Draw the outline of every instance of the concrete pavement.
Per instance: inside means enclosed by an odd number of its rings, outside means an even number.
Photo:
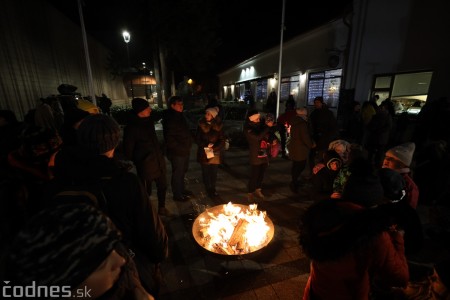
[[[268,246],[256,252],[239,256],[224,256],[207,251],[197,244],[192,233],[192,225],[196,217],[206,208],[229,202],[248,205],[246,183],[247,185],[249,169],[247,150],[232,146],[226,153],[226,161],[229,167],[219,169],[217,187],[221,200],[214,201],[206,197],[201,178],[201,168],[195,160],[196,146],[194,146],[191,153],[190,165],[186,180],[187,188],[196,195],[188,202],[174,202],[169,188],[166,206],[173,215],[162,218],[170,239],[169,257],[161,266],[163,278],[160,299],[246,299],[302,299],[305,284],[309,275],[309,260],[303,253],[298,242],[299,231],[297,226],[299,218],[308,206],[312,204],[304,190],[297,195],[293,195],[289,188],[291,162],[280,157],[271,160],[264,179],[262,192],[266,195],[265,200],[257,202],[259,209],[267,212],[275,227],[274,237]],[[449,250],[441,242],[427,239],[424,250],[413,258],[415,262],[429,264],[449,255]],[[427,207],[418,207],[423,224],[427,222]],[[167,160],[168,172],[167,178],[170,183],[170,164]],[[152,197],[153,205],[157,207],[156,198]]]
[[[199,213],[206,207],[210,207],[229,202],[248,205],[246,184],[248,179],[249,168],[247,150],[231,147],[226,153],[226,158],[229,168],[219,168],[217,190],[221,198],[218,202],[204,196],[204,190],[201,178],[201,169],[195,158],[196,145],[192,149],[190,165],[186,180],[187,186],[195,195],[189,202],[176,202],[171,200],[170,188],[165,206],[171,211],[172,216],[163,218],[170,240],[169,258],[162,264],[163,282],[160,299],[300,299],[308,276],[309,261],[303,254],[297,241],[298,237],[297,223],[300,215],[310,203],[292,195],[288,186],[290,179],[290,161],[278,157],[271,161],[264,180],[263,189],[266,199],[258,202],[258,209],[266,211],[275,226],[275,234],[268,246],[254,253],[229,257],[209,252],[198,245],[192,234],[192,224]],[[168,179],[170,183],[170,163],[168,162]],[[153,196],[152,200],[156,208],[156,200]]]

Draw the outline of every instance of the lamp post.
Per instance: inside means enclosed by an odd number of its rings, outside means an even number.
[[[122,35],[126,44],[127,58],[128,65],[128,69],[131,70],[130,61],[129,51],[128,44],[130,42],[131,38],[131,36],[129,32],[125,30],[125,31],[122,32]],[[132,76],[130,79],[130,86],[132,99],[134,98],[134,94],[133,87]]]

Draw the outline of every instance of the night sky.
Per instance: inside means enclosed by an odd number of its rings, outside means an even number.
[[[282,0],[268,2],[257,0],[210,0],[215,2],[215,8],[217,12],[217,23],[213,30],[222,43],[215,51],[215,61],[210,71],[211,75],[215,75],[263,51],[273,47],[279,45],[282,14]],[[132,41],[129,45],[131,57],[140,43],[140,38],[138,32],[141,27],[135,15],[143,12],[142,5],[145,0],[84,0],[83,11],[86,31],[99,40],[112,50],[117,49],[124,52],[125,44],[121,35],[122,30],[127,29],[132,33]],[[318,1],[312,1],[286,0],[284,42],[302,33],[312,29],[342,14],[350,4],[352,0],[336,0],[326,4]],[[77,0],[47,0],[75,22],[79,23]],[[191,3],[195,6],[196,0],[184,0]],[[182,0],[172,0],[173,5]],[[151,62],[150,58],[140,58]],[[176,22],[176,20],[168,20],[168,22]]]

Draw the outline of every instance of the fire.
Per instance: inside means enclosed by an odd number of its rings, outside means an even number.
[[[257,210],[257,204],[253,204],[248,206],[229,203],[227,204],[214,207],[200,214],[196,220],[193,227],[193,234],[199,244],[207,250],[221,254],[232,255],[246,254],[257,250],[267,245],[273,236],[273,224],[267,216],[265,212]]]

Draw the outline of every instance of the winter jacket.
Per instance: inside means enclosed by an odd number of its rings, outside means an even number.
[[[416,184],[408,173],[406,173],[400,172],[405,182],[406,196],[404,200],[405,201],[413,208],[416,209],[418,204],[419,196],[419,190]]]
[[[294,161],[302,161],[308,159],[309,152],[313,145],[313,142],[310,133],[307,121],[299,116],[296,116],[291,119],[290,141],[288,145],[289,154],[289,158]]]
[[[292,121],[294,117],[295,118],[297,114],[295,109],[291,109],[293,110],[287,110],[282,114],[278,117],[277,122],[278,125],[281,126],[285,126],[285,124],[290,125],[292,125]]]
[[[329,143],[334,140],[338,137],[338,128],[336,119],[332,111],[327,108],[328,107],[324,107],[320,109],[315,109],[310,115],[310,121],[312,129],[313,138],[317,145],[317,150],[324,150],[328,149]]]
[[[247,119],[244,125],[244,134],[247,140],[249,148],[249,160],[251,165],[259,165],[268,163],[268,157],[257,157],[260,150],[261,140],[267,140],[270,132],[270,128],[262,122],[258,123],[254,123]]]
[[[326,166],[323,166],[315,175],[314,172],[311,179],[312,185],[311,190],[311,194],[312,200],[316,201],[320,200],[329,199],[333,191],[333,187],[334,181],[339,171],[334,171],[330,169]]]
[[[379,287],[386,288],[394,286],[399,287],[406,286],[409,279],[408,265],[404,253],[404,243],[402,234],[394,230],[389,230],[390,225],[387,219],[380,216],[380,211],[373,209],[365,209],[361,206],[348,202],[342,202],[331,200],[325,200],[310,207],[303,217],[300,240],[304,251],[311,260],[310,275],[303,296],[304,300],[324,299],[349,300],[368,300],[372,282]]]
[[[131,119],[129,124],[124,128],[123,143],[125,157],[133,162],[137,168],[138,174],[144,178],[153,179],[166,175],[166,164],[160,144],[157,137],[152,117],[142,118],[136,116]]]
[[[183,113],[174,110],[170,108],[164,111],[162,122],[163,128],[163,132],[165,143],[167,157],[178,156],[185,157],[189,156],[193,140],[192,135],[189,128],[189,125]]]
[[[197,161],[202,164],[220,164],[220,153],[223,148],[225,144],[225,139],[223,129],[223,124],[220,118],[218,116],[208,123],[204,117],[199,120],[195,138],[195,140],[198,146],[197,155]],[[214,144],[213,148],[214,158],[208,159],[204,150],[210,143]]]

